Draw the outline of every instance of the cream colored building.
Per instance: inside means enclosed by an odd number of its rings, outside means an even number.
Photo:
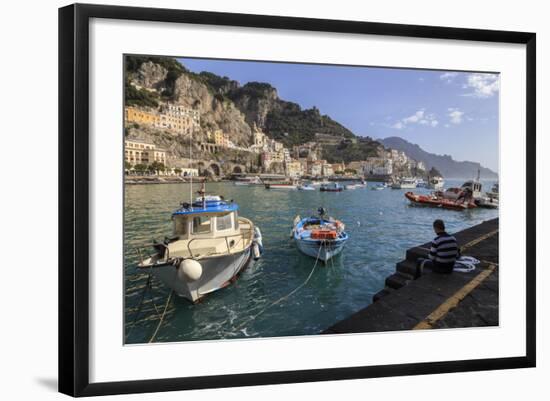
[[[191,133],[196,129],[200,127],[200,113],[196,110],[190,109],[183,106],[171,104],[165,104],[161,107],[160,114],[160,120],[156,127],[166,129],[186,134]]]
[[[298,161],[292,160],[294,161],[287,162],[286,165],[286,169],[287,175],[291,176],[292,177],[300,177],[302,174],[302,164]]]
[[[323,172],[323,163],[319,161],[315,161],[309,164],[309,174],[312,176],[321,176]]]
[[[156,161],[165,165],[166,165],[166,151],[157,147],[152,143],[140,140],[125,139],[125,161],[129,163],[133,166],[140,164],[149,165]]]
[[[334,172],[331,164],[323,164],[322,167],[322,172],[323,176],[330,176],[334,175]]]

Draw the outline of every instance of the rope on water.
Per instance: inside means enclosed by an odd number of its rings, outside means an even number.
[[[166,302],[163,313],[155,330],[155,331],[152,336],[149,340],[148,343],[152,343],[156,337],[157,334],[162,324],[168,308],[169,303],[171,299],[172,295],[174,291],[172,290],[171,290]]]
[[[294,294],[307,284],[313,275],[319,260],[321,251],[324,245],[325,247],[324,241],[320,247],[316,258],[315,263],[311,271],[305,281],[289,293],[268,305],[259,312],[251,317],[243,323],[235,328],[238,330],[240,330],[245,326],[256,319],[268,309],[277,304],[288,298]]]
[[[129,328],[125,337],[125,342],[128,339],[132,329],[134,328],[139,316],[140,316],[141,310],[145,296],[146,293],[148,289],[151,284],[151,275],[148,275],[147,281],[145,285],[144,286],[138,306],[138,307],[133,320]]]

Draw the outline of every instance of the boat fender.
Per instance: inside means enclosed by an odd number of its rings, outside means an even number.
[[[258,243],[256,241],[253,245],[253,256],[254,260],[256,260],[260,259],[261,255],[260,247]]]
[[[177,272],[178,278],[182,281],[195,281],[199,279],[202,275],[203,269],[201,264],[197,261],[193,259],[184,259],[180,264]]]

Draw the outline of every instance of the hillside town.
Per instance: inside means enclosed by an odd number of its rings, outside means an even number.
[[[343,141],[357,141],[328,134],[316,133],[315,140],[288,148],[282,143],[271,138],[254,123],[248,147],[236,145],[231,139],[231,134],[220,129],[209,130],[201,127],[201,117],[199,111],[183,106],[170,103],[164,103],[156,109],[131,106],[125,107],[125,127],[147,127],[164,131],[191,141],[194,149],[200,149],[199,157],[177,157],[168,150],[155,145],[152,141],[129,135],[125,138],[125,170],[127,175],[153,174],[163,176],[209,176],[214,179],[249,173],[278,174],[291,178],[310,177],[358,177],[381,181],[401,176],[425,176],[427,167],[421,162],[408,157],[404,152],[393,149],[385,149],[376,156],[350,162],[328,163],[322,156],[323,145],[337,145]],[[233,162],[230,170],[222,168],[223,161],[217,156],[225,151],[247,152],[257,162],[249,165]]]

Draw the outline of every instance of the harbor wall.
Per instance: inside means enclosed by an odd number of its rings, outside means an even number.
[[[499,219],[495,218],[454,234],[463,255],[472,256],[480,261],[473,272],[468,273],[454,272],[448,275],[432,273],[430,269],[420,269],[417,259],[427,257],[431,243],[420,244],[405,251],[405,259],[398,262],[394,273],[386,278],[384,288],[373,296],[373,303],[326,329],[321,333],[330,334],[389,331],[420,329],[495,326],[499,324],[498,304],[499,300],[498,281],[498,241]]]

